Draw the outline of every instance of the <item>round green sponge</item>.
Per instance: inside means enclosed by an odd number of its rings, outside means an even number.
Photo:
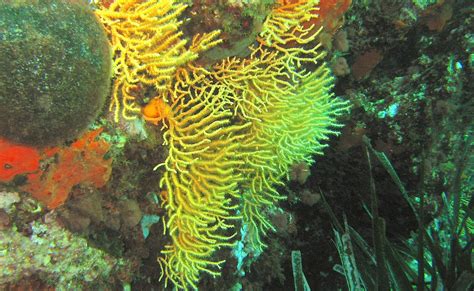
[[[55,145],[80,135],[99,114],[109,93],[111,74],[111,52],[105,32],[88,5],[78,0],[10,0],[0,2],[0,136],[19,143],[37,146]]]

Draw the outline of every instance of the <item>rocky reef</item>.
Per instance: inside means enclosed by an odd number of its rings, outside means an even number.
[[[36,52],[45,72],[56,68],[55,77],[66,76],[64,60],[51,55],[69,56],[84,70],[74,72],[68,94],[57,90],[59,103],[47,103],[61,117],[40,119],[28,128],[44,129],[34,138],[21,139],[22,126],[0,133],[0,289],[149,290],[337,290],[367,290],[390,286],[395,290],[461,286],[469,288],[472,276],[472,202],[474,163],[472,81],[473,60],[472,5],[465,1],[290,0],[252,1],[97,0],[93,1],[39,0],[23,7],[41,7],[33,11],[25,8],[25,15],[49,16],[53,5],[59,12],[57,25],[47,24],[42,32],[31,25],[31,32],[21,38],[44,43],[49,30],[70,31],[70,37],[51,46],[47,55],[41,46],[27,54],[0,56],[0,64],[10,63],[0,74],[21,79],[14,87],[0,79],[0,98],[10,107],[14,96],[34,98],[19,107],[26,113],[41,107],[45,100],[21,92],[41,89],[45,81],[53,81],[49,86],[65,86],[64,82],[20,72],[19,60]],[[14,12],[25,1],[6,1],[0,8],[9,21],[0,20],[0,47],[12,42]],[[2,126],[21,123],[1,116]],[[51,132],[56,134],[49,142],[36,142]],[[55,123],[70,127],[68,133],[60,133]],[[73,21],[87,17],[91,27]],[[68,118],[66,104],[78,114]],[[28,21],[24,20],[20,30],[29,31]],[[21,124],[34,122],[28,114]]]

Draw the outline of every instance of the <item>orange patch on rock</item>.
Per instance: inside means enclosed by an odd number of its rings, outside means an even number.
[[[110,6],[114,1],[115,0],[102,0],[101,3],[105,8],[109,8]]]
[[[381,51],[377,49],[370,49],[357,57],[351,68],[352,74],[355,80],[360,80],[369,75],[372,70],[378,65],[383,58],[383,55]]]
[[[351,0],[329,0],[327,1],[320,1],[319,7],[319,11],[315,11],[314,13],[319,15],[319,17],[310,22],[319,28],[324,25],[326,32],[335,32],[343,23],[343,17],[344,13],[348,10],[352,2]]]
[[[31,193],[33,197],[42,202],[51,210],[63,204],[67,199],[72,188],[79,184],[84,184],[93,186],[97,188],[104,186],[110,177],[112,161],[111,159],[104,159],[104,155],[108,152],[110,146],[105,140],[95,140],[102,130],[101,128],[87,133],[75,142],[70,147],[56,147],[45,150],[42,155],[43,160],[46,164],[44,171],[28,175],[28,183],[20,189]]]
[[[432,31],[441,32],[444,28],[447,23],[452,17],[453,13],[453,9],[450,3],[446,3],[440,6],[439,5],[435,5],[426,10],[422,15],[422,20],[428,28],[428,29]]]
[[[16,175],[32,173],[39,170],[40,155],[37,149],[33,148],[33,147],[21,145],[9,142],[9,141],[0,137],[0,182],[6,183],[11,182]]]
[[[319,16],[304,23],[304,27],[308,28],[312,25],[314,25],[314,29],[318,29],[322,26],[324,26],[326,31],[331,32],[335,32],[342,24],[342,17],[349,8],[351,6],[352,0],[325,0],[327,1],[322,1],[316,6],[320,9],[314,9],[311,13]],[[308,2],[304,0],[279,0],[278,3],[282,6],[288,6],[288,7]]]

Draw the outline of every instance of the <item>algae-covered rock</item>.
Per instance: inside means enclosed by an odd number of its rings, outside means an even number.
[[[90,8],[84,1],[70,0],[41,0],[31,1],[14,0],[0,2],[0,136],[16,142],[39,146],[52,145],[79,136],[97,116],[102,108],[110,87],[111,67],[111,54],[106,35]]]

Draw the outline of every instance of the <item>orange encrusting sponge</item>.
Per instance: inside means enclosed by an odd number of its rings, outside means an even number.
[[[33,174],[29,176],[29,183],[21,189],[31,193],[33,197],[46,204],[49,209],[53,209],[61,205],[66,201],[73,186],[80,184],[89,184],[97,188],[104,186],[110,177],[111,171],[112,159],[106,160],[104,156],[110,148],[109,144],[103,140],[96,141],[95,139],[103,129],[98,129],[87,133],[69,147],[55,148],[45,151],[45,158],[51,158],[56,155],[56,162],[53,162],[44,172]]]
[[[38,171],[39,167],[40,156],[38,150],[32,147],[28,146],[20,145],[12,143],[5,139],[0,138],[0,182],[5,182],[3,183],[11,182],[15,176],[21,174],[32,173]]]
[[[352,2],[351,0],[328,0],[324,1],[320,1],[319,6],[319,11],[314,12],[320,16],[310,21],[317,27],[324,26],[327,31],[335,31],[341,26],[342,22],[342,17],[349,8]]]
[[[315,30],[319,29],[321,26],[325,27],[325,30],[329,32],[333,32],[341,26],[342,22],[342,17],[352,4],[352,0],[324,0],[319,2],[316,6],[319,9],[315,9],[310,12],[316,16],[316,17],[310,19],[303,23],[304,28],[310,28],[313,24]],[[278,2],[282,8],[286,8],[299,5],[303,5],[308,1],[302,0],[279,0]]]
[[[111,171],[112,159],[105,160],[104,156],[108,151],[111,145],[103,140],[95,140],[102,130],[101,128],[85,134],[70,146],[66,147],[57,147],[40,150],[26,146],[13,144],[0,138],[0,182],[6,183],[11,182],[16,175],[24,174],[28,178],[27,183],[19,188],[22,190],[28,192],[35,198],[46,205],[49,209],[53,209],[63,204],[67,199],[73,186],[80,184],[89,184],[97,188],[104,186],[110,177]]]

